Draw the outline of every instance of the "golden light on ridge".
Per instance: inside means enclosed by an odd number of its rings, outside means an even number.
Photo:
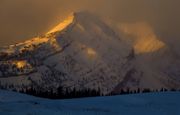
[[[59,24],[54,28],[48,32],[46,33],[48,34],[58,31],[62,31],[64,29],[70,24],[73,22],[74,16],[72,13],[71,15],[64,20],[64,21]]]

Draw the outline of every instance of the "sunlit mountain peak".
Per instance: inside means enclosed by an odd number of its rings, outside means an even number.
[[[58,31],[62,31],[64,29],[70,24],[73,22],[74,18],[74,13],[72,13],[62,22],[61,22],[56,26],[48,32],[46,33],[48,34]]]

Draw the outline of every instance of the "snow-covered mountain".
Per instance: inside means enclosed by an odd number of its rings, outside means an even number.
[[[152,51],[150,52],[136,53],[137,51],[136,47],[130,45],[110,27],[98,17],[88,12],[80,12],[76,13],[72,13],[68,18],[44,35],[32,39],[27,41],[6,47],[1,48],[0,55],[0,78],[1,86],[8,89],[22,90],[24,88],[32,87],[38,90],[47,90],[54,89],[55,92],[57,87],[62,86],[67,89],[71,89],[75,88],[79,90],[86,89],[99,89],[104,94],[112,92],[118,92],[122,89],[130,88],[132,90],[148,88],[156,90],[155,89],[165,88],[169,89],[173,88],[178,89],[180,88],[180,77],[179,79],[180,71],[179,67],[180,65],[179,58],[164,44],[157,40],[151,40],[146,41],[146,45],[139,51]],[[138,47],[142,45],[141,41]]]

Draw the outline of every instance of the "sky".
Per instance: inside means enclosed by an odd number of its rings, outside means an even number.
[[[179,4],[180,6],[180,0],[0,0],[0,45],[7,45],[15,43],[20,42],[33,37],[37,35],[45,33],[65,18],[71,12],[88,10],[108,19],[116,25],[118,26],[124,23],[136,23],[143,22],[148,24],[153,30],[158,37],[160,39],[172,46],[175,44],[180,43],[180,17],[179,13],[180,9]]]

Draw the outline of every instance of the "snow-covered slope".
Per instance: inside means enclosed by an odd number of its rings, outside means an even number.
[[[57,87],[61,86],[65,89],[71,89],[75,88],[79,90],[84,89],[100,89],[102,93],[106,94],[112,92],[112,91],[117,92],[122,89],[129,88],[132,90],[136,90],[139,88],[143,89],[144,88],[156,89],[165,88],[169,89],[173,88],[178,89],[180,88],[180,70],[178,69],[180,65],[178,57],[163,43],[155,38],[143,41],[144,39],[139,40],[137,45],[130,45],[105,23],[99,18],[88,12],[72,13],[67,19],[45,34],[24,42],[9,46],[1,49],[0,56],[0,80],[2,88],[10,89],[23,90],[21,89],[32,87],[38,90],[48,90],[52,89],[56,91]]]
[[[134,57],[131,64],[132,64],[132,68],[126,75],[124,82],[122,82],[115,88],[115,92],[121,90],[121,88],[128,88],[128,86],[131,90],[132,88],[137,89],[138,87],[141,88],[147,88],[153,90],[162,88],[173,89],[180,89],[180,58],[167,44],[162,41],[158,37],[153,30],[148,24],[144,23],[137,23],[133,24],[122,24],[120,30],[124,40],[131,44],[134,49]]]
[[[124,74],[127,70],[123,70],[122,67],[127,61],[126,56],[129,55],[130,47],[127,47],[126,43],[122,41],[120,37],[116,35],[114,31],[102,21],[98,18],[90,13],[86,12],[79,12],[71,15],[68,19],[61,23],[56,27],[48,32],[44,35],[25,42],[10,46],[7,51],[11,49],[15,50],[11,52],[6,52],[2,53],[2,70],[5,65],[5,71],[1,71],[0,78],[2,85],[6,85],[8,87],[13,84],[13,86],[20,89],[24,87],[32,86],[41,90],[46,90],[50,88],[56,89],[59,85],[63,86],[64,88],[73,89],[74,87],[77,89],[84,89],[88,88],[93,89],[101,89],[102,93],[107,93],[111,92],[116,85],[123,79]],[[25,61],[24,66],[20,67],[17,65],[21,61]],[[24,69],[28,65],[33,69]],[[17,63],[13,64],[15,60]]]
[[[48,114],[57,115],[97,115],[95,114],[102,115],[135,115],[133,114],[142,115],[179,115],[180,113],[180,93],[176,92],[172,93],[172,92],[149,94],[126,95],[120,96],[103,97],[91,98],[78,99],[66,100],[51,100],[39,98],[34,97],[16,93],[12,92],[4,91],[0,90],[0,115],[50,115]]]

